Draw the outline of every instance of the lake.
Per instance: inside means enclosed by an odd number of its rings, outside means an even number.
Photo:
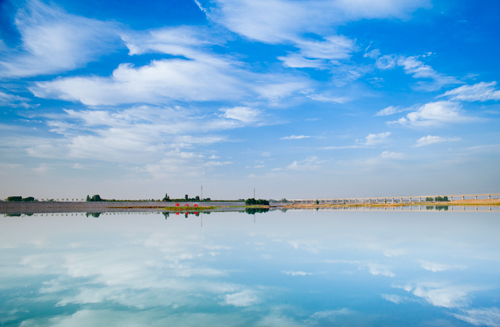
[[[45,214],[0,217],[0,326],[341,326],[500,326],[500,212],[446,211],[376,211],[278,210],[265,213],[222,212],[194,215],[170,214],[167,218],[159,212],[107,213],[91,216],[84,213]]]

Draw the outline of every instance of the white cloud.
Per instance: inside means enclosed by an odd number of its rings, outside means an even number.
[[[70,101],[78,101],[90,106],[105,105],[114,105],[130,103],[168,103],[173,100],[192,101],[229,100],[238,98],[245,94],[240,81],[236,78],[228,75],[225,71],[227,67],[223,63],[221,67],[210,63],[195,60],[173,59],[165,59],[163,60],[153,60],[150,64],[137,68],[129,64],[120,64],[118,68],[114,70],[111,77],[67,77],[45,82],[38,82],[30,89],[36,97],[60,99]]]
[[[500,100],[500,90],[495,89],[496,82],[494,81],[489,83],[483,82],[478,83],[473,85],[464,85],[454,89],[446,92],[442,95],[438,97],[450,97],[451,100],[468,101],[479,101],[483,102],[491,100]]]
[[[293,276],[303,276],[312,275],[312,273],[300,271],[283,271],[282,273]]]
[[[397,106],[389,106],[377,112],[375,116],[385,116],[412,110],[415,107],[405,108]]]
[[[386,133],[373,134],[369,134],[366,138],[366,142],[365,140],[364,145],[369,146],[375,145],[381,143],[383,143],[391,134],[391,132],[384,132]]]
[[[397,61],[394,55],[385,55],[380,57],[379,57],[376,62],[377,69],[378,68],[384,70],[395,68]]]
[[[459,84],[463,83],[459,81],[454,77],[448,76],[438,73],[431,67],[425,64],[421,61],[416,59],[419,57],[400,57],[397,61],[398,66],[402,66],[406,74],[412,74],[413,78],[418,78],[431,79],[434,81],[430,83],[424,82],[418,82],[418,88],[428,91],[433,91],[439,89],[445,85],[454,84]]]
[[[288,164],[287,169],[292,170],[303,171],[307,171],[316,170],[320,168],[321,163],[325,162],[324,161],[320,161],[318,157],[313,156],[301,161],[295,161],[289,165]]]
[[[116,24],[81,17],[69,14],[54,5],[49,5],[37,0],[30,0],[24,8],[19,10],[16,16],[15,23],[21,35],[21,50],[9,49],[0,61],[0,73],[5,77],[13,77],[34,76],[44,74],[49,74],[71,70],[83,66],[88,62],[96,60],[103,54],[111,52],[121,46],[122,42],[119,37],[119,29]]]
[[[277,79],[288,80],[292,80],[289,82],[274,82],[270,81],[265,85],[261,86],[259,85],[252,88],[259,93],[262,97],[271,101],[276,101],[282,98],[290,96],[308,87],[309,83],[306,81],[297,80],[297,79],[290,76],[281,76]],[[274,79],[274,76],[269,78]]]
[[[462,269],[466,268],[464,266],[450,265],[441,264],[425,261],[421,261],[421,267],[426,270],[428,270],[434,272],[439,272],[449,270],[458,269]]]
[[[416,111],[407,114],[406,118],[402,118],[397,121],[392,121],[388,124],[394,124],[396,123],[404,125],[423,126],[438,126],[447,123],[463,123],[477,120],[473,117],[465,116],[460,103],[449,101],[440,101],[428,103],[422,106]]]
[[[385,133],[373,134],[369,134],[364,140],[362,139],[358,139],[355,141],[359,144],[356,145],[340,146],[325,147],[322,149],[352,149],[370,147],[379,144],[384,143],[386,140],[391,134],[391,132],[383,132]]]
[[[349,54],[355,47],[354,42],[346,37],[342,36],[329,36],[325,37],[324,41],[308,40],[304,40],[302,39],[297,41],[297,46],[301,49],[300,52],[303,56],[307,58],[330,59],[347,59],[350,57]]]
[[[417,144],[414,146],[419,147],[424,146],[432,144],[444,142],[457,141],[462,140],[458,137],[451,138],[447,137],[434,136],[428,135],[417,140]]]
[[[247,126],[257,119],[259,111],[249,108],[237,108],[225,109],[223,114],[197,116],[181,108],[168,108],[145,106],[139,106],[119,111],[89,110],[78,111],[66,110],[64,115],[58,115],[47,123],[59,137],[40,141],[27,147],[27,151],[31,156],[41,158],[57,158],[76,159],[79,164],[82,159],[87,159],[118,163],[124,165],[137,172],[144,172],[159,176],[166,176],[173,174],[200,175],[207,169],[230,164],[230,161],[214,161],[215,157],[208,158],[192,149],[201,146],[227,141],[227,137],[213,134],[219,131]]]
[[[260,119],[258,117],[260,113],[260,111],[259,110],[247,107],[233,107],[235,108],[221,109],[224,113],[223,115],[225,118],[232,119],[240,121],[244,123],[252,123]]]
[[[369,263],[365,266],[368,267],[369,272],[373,275],[380,275],[390,277],[395,277],[395,274],[386,267],[382,265],[374,263]]]
[[[238,307],[247,307],[256,304],[260,302],[260,300],[255,291],[251,290],[245,290],[240,292],[231,294],[226,294],[224,297],[224,304],[228,305],[232,305]]]
[[[407,254],[407,250],[405,249],[387,249],[385,250],[384,250],[383,254],[388,257],[394,257],[403,255]]]
[[[341,308],[343,309],[334,310],[330,310],[320,311],[316,312],[310,316],[310,318],[315,320],[324,319],[333,319],[337,316],[342,315],[350,315],[355,314],[355,311],[351,310],[347,308]]]
[[[219,40],[212,36],[212,34],[204,28],[200,27],[186,26],[175,26],[150,30],[146,32],[123,32],[122,37],[128,49],[130,55],[140,55],[146,53],[162,53],[180,56],[184,56],[187,58],[197,58],[201,60],[210,61],[218,60],[215,57],[207,55],[202,51],[203,47],[219,43]]]
[[[417,58],[423,57],[427,57],[427,55],[419,56],[412,56],[408,57],[404,56],[389,55],[385,55],[377,58],[376,65],[380,70],[394,69],[396,66],[403,67],[404,73],[412,75],[413,78],[420,79],[431,79],[432,82],[419,81],[416,88],[427,91],[434,91],[439,89],[444,86],[452,84],[462,84],[462,82],[451,76],[447,76],[437,72],[430,66],[425,64]]]
[[[365,57],[366,59],[366,57],[374,59],[378,58],[380,55],[380,51],[379,49],[375,49],[369,52],[364,52],[366,53],[362,56]]]
[[[316,101],[325,102],[332,102],[341,104],[347,102],[351,100],[351,97],[345,96],[334,96],[324,93],[326,94],[317,94],[313,93],[311,94],[307,94],[306,96],[311,99]]]
[[[383,159],[404,159],[405,157],[406,156],[402,153],[393,152],[387,151],[385,151],[381,153],[380,157]]]
[[[43,98],[50,98],[81,102],[89,106],[108,105],[116,105],[130,103],[166,104],[175,100],[192,101],[236,100],[247,97],[254,99],[259,97],[276,102],[299,91],[309,87],[309,80],[304,77],[279,74],[253,73],[241,62],[230,56],[215,54],[206,46],[223,43],[206,28],[185,26],[156,29],[146,32],[122,32],[122,37],[131,55],[140,55],[146,53],[161,53],[182,57],[176,58],[154,60],[143,66],[136,67],[129,63],[121,63],[109,77],[85,76],[60,78],[54,80],[35,83],[30,89],[35,96]]]
[[[45,163],[43,163],[38,166],[38,167],[31,169],[35,172],[40,173],[44,173],[53,168],[49,165]]]
[[[382,298],[383,298],[386,300],[394,303],[397,304],[403,303],[411,301],[412,300],[407,297],[403,297],[398,295],[390,294],[382,294]]]
[[[299,54],[290,54],[286,56],[279,56],[276,58],[282,61],[284,66],[286,67],[293,68],[324,68],[325,64],[323,60],[313,59],[309,59],[304,57]]]
[[[408,285],[403,288],[409,292],[411,292],[416,296],[424,299],[431,304],[438,307],[453,308],[457,308],[465,306],[469,303],[468,294],[474,291],[480,290],[480,288],[472,286],[454,286],[435,283],[418,283],[416,286]]]
[[[466,310],[462,310],[463,314],[453,314],[456,318],[464,321],[473,325],[479,326],[498,327],[500,326],[500,309],[495,307],[490,308],[483,308]]]
[[[295,39],[296,46],[301,50],[297,53],[292,53],[286,56],[281,56],[277,58],[283,61],[286,67],[299,68],[319,68],[324,69],[329,67],[327,64],[327,60],[331,60],[350,59],[350,53],[357,49],[353,41],[343,36],[328,36],[322,41],[299,39]]]
[[[280,138],[282,140],[292,140],[301,139],[310,138],[310,136],[300,135],[290,135],[292,136],[288,136]]]
[[[232,164],[232,162],[228,161],[224,162],[216,161],[210,161],[205,163],[204,162],[204,166],[210,167],[219,166],[223,166]]]

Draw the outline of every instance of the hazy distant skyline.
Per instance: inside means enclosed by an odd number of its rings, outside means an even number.
[[[500,2],[496,1],[366,0],[299,1],[269,0],[119,1],[75,0],[35,1],[3,1],[0,6],[0,105],[3,113],[0,123],[0,198],[17,195],[45,198],[83,198],[88,194],[99,194],[104,198],[162,198],[166,192],[176,198],[199,195],[202,184],[204,197],[234,199],[252,197],[254,187],[258,198],[311,198],[500,192],[500,130],[499,41]]]

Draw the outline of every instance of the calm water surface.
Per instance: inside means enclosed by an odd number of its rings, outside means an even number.
[[[340,326],[500,326],[500,213],[423,211],[410,212],[275,211],[256,215],[232,212],[206,214],[199,216],[170,215],[166,220],[162,214],[117,214],[94,217],[85,215],[0,217],[0,326]]]

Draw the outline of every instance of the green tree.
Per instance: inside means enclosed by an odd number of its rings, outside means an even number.
[[[256,200],[255,198],[250,198],[246,200],[245,199],[245,204],[248,205],[269,205],[269,201],[268,200],[260,199]]]
[[[99,196],[101,195],[96,194],[91,197],[87,195],[87,202],[95,202],[106,201]]]

